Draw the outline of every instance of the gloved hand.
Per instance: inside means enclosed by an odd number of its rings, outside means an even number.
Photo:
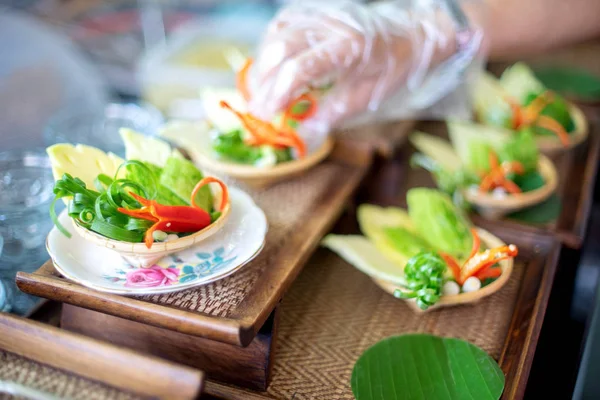
[[[385,1],[366,5],[350,1],[321,0],[317,2],[304,0],[285,7],[270,24],[259,50],[256,61],[250,71],[251,111],[260,117],[268,119],[309,88],[332,84],[331,88],[320,100],[317,115],[309,121],[317,130],[327,130],[349,117],[360,116],[360,122],[400,118],[420,113],[443,98],[465,80],[465,71],[472,65],[481,48],[483,35],[480,26],[482,15],[479,4],[470,4],[464,11],[470,21],[471,33],[458,52],[457,27],[444,1],[424,0]],[[456,101],[451,101],[453,106],[444,110],[447,115],[456,107]]]

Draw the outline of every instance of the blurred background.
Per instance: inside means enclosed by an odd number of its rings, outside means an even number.
[[[53,0],[0,2],[0,299],[0,310],[27,316],[39,300],[19,292],[14,283],[16,270],[34,271],[46,260],[45,237],[53,225],[47,213],[53,198],[52,190],[53,180],[44,148],[55,143],[64,142],[88,144],[123,156],[124,148],[117,132],[120,127],[130,127],[151,136],[166,118],[200,118],[202,110],[197,101],[199,88],[206,85],[234,86],[234,75],[224,55],[224,50],[233,46],[247,55],[251,53],[268,22],[283,3],[279,1],[219,1],[215,0],[193,1],[146,0],[142,1]]]

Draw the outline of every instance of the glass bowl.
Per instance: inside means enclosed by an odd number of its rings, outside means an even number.
[[[53,225],[49,215],[49,208],[54,196],[53,191],[54,181],[48,157],[42,149],[34,150],[0,152],[0,235],[3,240],[3,248],[0,257],[0,268],[5,269],[6,265],[15,264],[38,263],[40,265],[47,257],[44,245],[46,236]]]

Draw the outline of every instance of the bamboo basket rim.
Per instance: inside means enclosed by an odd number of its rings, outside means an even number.
[[[410,299],[405,300],[415,311],[422,312],[427,312],[438,308],[473,303],[498,291],[507,283],[512,273],[515,260],[511,259],[503,260],[499,262],[502,273],[495,281],[484,287],[474,292],[460,293],[456,295],[451,295],[441,296],[439,301],[431,307],[426,310],[422,310],[417,306],[415,301]],[[498,247],[506,245],[502,240],[488,231],[478,227],[476,228],[481,240],[487,247],[492,248]],[[375,283],[386,292],[393,295],[394,291],[399,288],[398,285],[388,281],[371,278]]]
[[[264,168],[236,163],[217,160],[203,153],[197,153],[197,162],[204,167],[211,170],[218,171],[233,178],[250,179],[275,179],[299,173],[317,164],[326,158],[331,152],[334,146],[334,138],[329,136],[317,150],[303,158],[278,164],[274,166]]]
[[[540,203],[549,197],[556,190],[558,183],[558,175],[555,167],[551,160],[545,155],[540,155],[538,162],[538,169],[545,182],[543,187],[527,192],[515,195],[510,195],[503,198],[497,198],[488,193],[483,194],[477,193],[473,193],[468,190],[463,190],[463,194],[466,200],[476,206],[488,209],[503,210],[503,211],[520,209],[535,205]]]
[[[97,245],[110,248],[126,255],[138,255],[142,256],[155,255],[167,252],[173,252],[185,249],[193,246],[208,238],[217,232],[224,226],[228,219],[231,209],[229,200],[218,219],[205,228],[190,235],[166,242],[154,242],[149,250],[144,243],[135,243],[116,240],[108,238],[90,230],[79,224],[76,220],[72,219],[72,224],[76,232],[84,239]]]
[[[549,154],[557,153],[563,151],[567,151],[577,146],[586,140],[589,134],[589,124],[587,119],[581,108],[571,102],[568,102],[569,110],[570,113],[575,125],[575,132],[569,135],[570,139],[569,145],[565,147],[556,137],[540,137],[536,138],[536,142],[541,152]]]

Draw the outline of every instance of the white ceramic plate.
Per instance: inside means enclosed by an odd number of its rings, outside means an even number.
[[[74,232],[65,210],[59,217],[61,224],[72,233],[72,238],[67,238],[54,227],[48,235],[47,248],[57,270],[68,279],[102,292],[131,295],[150,294],[173,292],[212,282],[231,274],[253,259],[262,250],[267,230],[267,221],[263,212],[244,191],[230,187],[231,213],[226,225],[212,236],[196,246],[170,255],[163,258],[150,268],[137,268],[130,265],[117,253],[112,250],[93,244]]]

